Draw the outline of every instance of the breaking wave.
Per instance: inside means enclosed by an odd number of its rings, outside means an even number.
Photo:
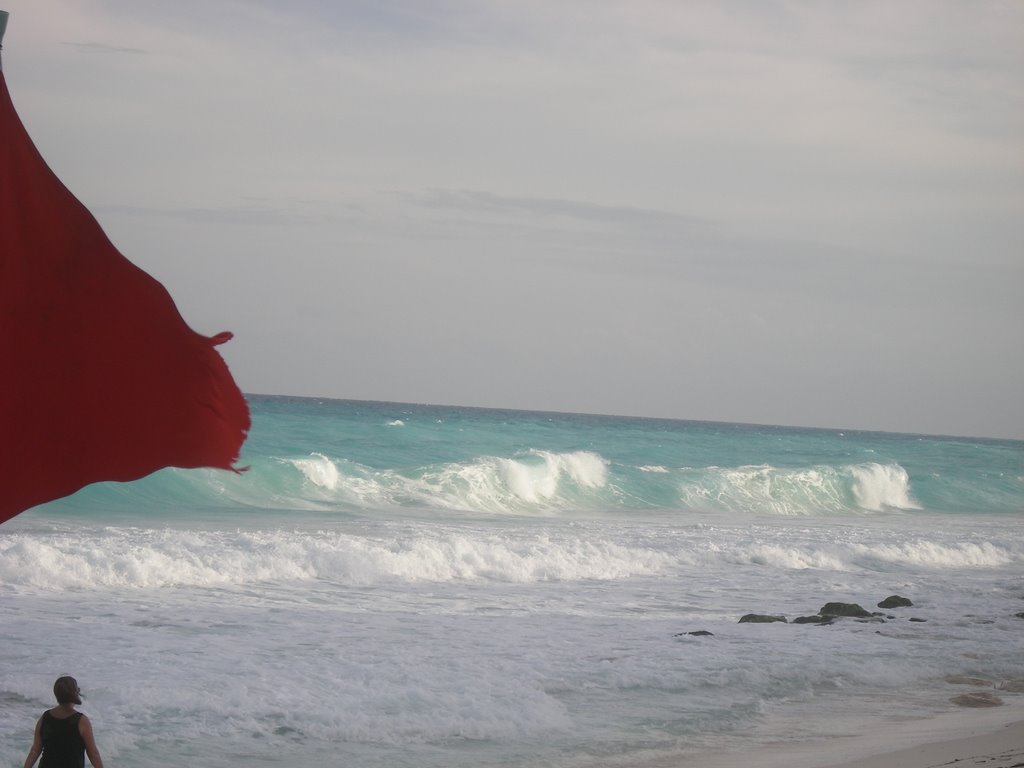
[[[909,514],[919,511],[1019,511],[1020,480],[1004,480],[1005,489],[994,483],[950,485],[927,475],[915,479],[898,462],[784,467],[770,465],[686,467],[614,462],[593,451],[530,450],[507,456],[482,456],[475,459],[407,467],[377,467],[318,451],[299,456],[257,458],[243,475],[207,470],[165,470],[131,484],[106,483],[88,487],[71,498],[49,506],[58,515],[62,509],[92,509],[115,515],[150,511],[185,517],[212,510],[278,513],[289,510],[363,515],[399,509],[411,514],[439,512],[526,516],[651,512],[669,514],[735,514],[778,517]]]
[[[659,508],[794,516],[921,509],[911,492],[909,475],[900,465],[871,463],[838,467],[823,466],[804,469],[783,469],[767,466],[724,468],[676,469],[614,465],[596,453],[586,451],[563,453],[536,451],[515,458],[485,457],[466,463],[451,463],[404,472],[390,469],[378,470],[316,454],[306,458],[282,460],[302,474],[302,493],[321,502],[332,501],[364,507],[421,507],[496,513],[548,514],[560,511],[635,508]]]
[[[810,516],[920,510],[924,507],[913,496],[909,474],[899,464],[864,464],[787,469],[769,466],[681,468],[619,465],[588,451],[568,452],[531,451],[512,457],[484,457],[468,462],[445,463],[404,470],[375,468],[317,453],[300,458],[277,459],[254,468],[243,478],[218,476],[218,496],[248,506],[306,509],[374,510],[396,508],[450,510],[494,514],[531,515],[633,510],[716,512],[779,516]]]
[[[684,480],[681,490],[681,501],[690,508],[784,515],[805,515],[854,512],[880,512],[888,510],[913,510],[921,508],[911,494],[909,476],[905,469],[895,464],[868,463],[838,467],[825,466],[802,469],[782,469],[766,465],[731,468],[712,467],[694,470],[682,470]]]
[[[186,531],[109,528],[90,533],[29,536],[16,534],[0,539],[0,584],[44,589],[238,585],[252,583],[324,580],[345,585],[364,585],[392,581],[410,582],[495,581],[514,583],[611,579],[659,573],[678,558],[651,548],[626,546],[603,537],[589,539],[577,536],[512,536],[468,530],[383,532],[360,535],[336,532],[252,531]]]
[[[380,470],[349,462],[333,460],[322,454],[314,454],[308,458],[280,460],[302,474],[301,492],[322,502],[331,500],[361,507],[401,507],[416,506],[498,513],[554,512],[560,509],[597,507],[607,500],[608,462],[597,454],[585,451],[564,453],[533,451],[515,458],[486,457],[467,463],[449,463],[402,472],[391,469]]]
[[[258,530],[248,531],[149,529],[133,527],[77,528],[73,531],[0,536],[0,591],[61,591],[67,589],[158,589],[168,587],[234,587],[311,582],[347,587],[395,583],[495,582],[512,584],[613,580],[649,576],[688,579],[694,572],[715,571],[734,564],[758,566],[777,571],[807,570],[897,572],[905,568],[941,570],[996,567],[1023,561],[1020,543],[987,540],[957,541],[944,533],[884,539],[858,532],[843,541],[796,534],[787,528],[692,526],[683,531],[673,526],[648,528],[624,540],[619,527],[602,524],[547,526],[542,530],[450,525],[408,525],[389,523],[344,530]]]

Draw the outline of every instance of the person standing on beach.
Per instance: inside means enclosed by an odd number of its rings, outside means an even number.
[[[42,754],[39,768],[84,768],[84,757],[87,753],[91,764],[95,768],[103,768],[103,762],[95,743],[91,722],[85,714],[75,711],[75,705],[81,705],[81,692],[76,680],[69,676],[61,676],[54,684],[54,692],[58,705],[44,713],[36,723],[33,743],[24,764],[24,768],[31,768]]]

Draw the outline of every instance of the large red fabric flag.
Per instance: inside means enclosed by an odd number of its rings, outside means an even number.
[[[39,154],[14,109],[4,77],[0,69],[0,523],[35,505],[73,493],[89,483],[104,480],[129,481],[167,466],[233,468],[250,425],[247,403],[214,346],[231,338],[229,332],[206,338],[187,327],[164,286],[119,254],[86,208],[64,187]]]

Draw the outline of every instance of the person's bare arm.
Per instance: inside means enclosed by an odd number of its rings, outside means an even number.
[[[25,760],[24,768],[32,768],[38,759],[42,751],[41,724],[42,717],[37,722],[35,727],[33,743]]]
[[[79,732],[84,742],[86,753],[93,768],[103,768],[103,762],[97,747],[95,743],[92,726],[87,716],[83,715],[79,721]]]

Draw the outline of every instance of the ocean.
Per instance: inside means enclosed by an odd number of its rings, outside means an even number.
[[[955,674],[1002,682],[1024,676],[1024,442],[265,396],[250,396],[254,425],[241,459],[248,471],[164,470],[136,483],[95,485],[0,525],[0,763],[20,766],[57,675],[76,675],[106,764],[134,768],[174,765],[398,768],[675,765],[706,751],[753,750],[761,745],[868,733],[881,722],[955,711],[951,698],[973,689],[946,681]],[[832,601],[854,602],[883,616],[823,625],[792,623]],[[782,615],[788,623],[738,623],[745,614]],[[914,606],[880,611],[876,603],[896,593]]]

